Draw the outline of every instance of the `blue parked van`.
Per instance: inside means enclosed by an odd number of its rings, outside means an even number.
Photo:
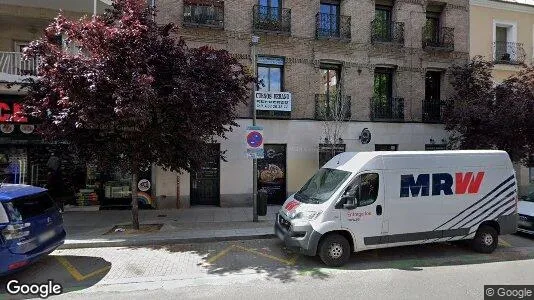
[[[45,189],[37,187],[25,185],[3,184],[0,187],[0,276],[10,273],[26,266],[37,260],[41,257],[48,254],[64,243],[66,234],[63,225],[63,219],[57,207]]]

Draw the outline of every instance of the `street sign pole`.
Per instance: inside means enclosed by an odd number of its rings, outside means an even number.
[[[253,222],[258,222],[258,214],[257,209],[258,205],[257,200],[257,160],[255,156],[253,159]],[[257,78],[256,51],[256,46],[259,42],[259,36],[252,36],[251,45],[251,54],[252,66],[253,74],[254,78]],[[255,93],[257,85],[255,83],[254,85],[252,98],[253,100],[253,126],[256,126],[256,104]]]

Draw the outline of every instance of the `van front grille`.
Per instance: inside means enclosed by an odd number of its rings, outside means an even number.
[[[280,215],[278,215],[278,222],[282,227],[288,231],[290,231],[290,229],[291,223]]]

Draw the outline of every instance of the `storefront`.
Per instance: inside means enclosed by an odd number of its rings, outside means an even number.
[[[76,199],[74,205],[79,207],[97,205],[102,209],[129,209],[131,204],[131,174],[125,173],[118,170],[100,170],[94,165],[87,164],[83,178],[85,178],[83,185],[79,187]],[[151,181],[151,170],[147,169],[139,173],[138,190],[138,199],[140,208],[153,208],[153,201],[151,194],[152,190]]]
[[[0,173],[2,178],[2,182],[16,184],[29,184],[39,186],[45,186],[47,177],[46,162],[48,150],[35,133],[36,124],[27,118],[18,115],[21,109],[20,101],[22,97],[13,95],[0,95]]]
[[[48,188],[53,197],[59,204],[74,208],[84,207],[94,209],[129,208],[131,203],[131,175],[122,173],[117,170],[99,170],[95,167],[81,160],[69,150],[69,146],[65,144],[53,143],[44,143],[35,132],[39,125],[37,121],[22,117],[17,114],[21,109],[22,96],[18,95],[0,95],[0,175],[3,183],[26,184]],[[152,171],[148,169],[139,173],[138,192],[139,203],[141,208],[149,208],[154,206],[152,194]]]

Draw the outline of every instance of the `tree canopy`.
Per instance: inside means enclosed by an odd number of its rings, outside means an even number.
[[[145,0],[115,0],[112,9],[101,15],[74,20],[69,20],[60,14],[46,29],[42,38],[31,43],[25,52],[26,56],[38,58],[38,79],[27,83],[28,93],[24,106],[24,112],[42,121],[37,131],[45,140],[66,142],[83,158],[104,168],[118,168],[132,174],[132,206],[134,228],[138,228],[136,185],[136,173],[154,164],[173,171],[193,170],[199,167],[207,153],[205,145],[216,138],[225,138],[227,132],[235,126],[236,108],[248,98],[253,77],[226,50],[215,50],[208,47],[188,48],[184,40],[178,38],[173,24],[157,24]]]
[[[236,107],[247,99],[252,78],[241,65],[224,50],[215,50],[208,47],[188,48],[185,42],[173,35],[175,29],[172,24],[158,25],[154,20],[144,0],[117,0],[110,11],[101,16],[76,20],[69,20],[60,15],[46,28],[44,36],[29,46],[25,55],[39,57],[39,79],[30,84],[24,111],[43,121],[38,131],[48,140],[69,142],[85,157],[104,166],[117,166],[131,172],[132,164],[143,166],[154,164],[176,171],[195,169],[202,160],[204,144],[216,136],[223,137],[235,125]]]
[[[477,56],[465,65],[452,67],[450,80],[455,92],[448,101],[444,116],[445,128],[452,133],[451,141],[454,147],[462,149],[498,149],[507,151],[513,161],[519,163],[525,163],[529,156],[534,153],[534,67],[526,68],[501,83],[494,83],[492,76],[493,64]]]

